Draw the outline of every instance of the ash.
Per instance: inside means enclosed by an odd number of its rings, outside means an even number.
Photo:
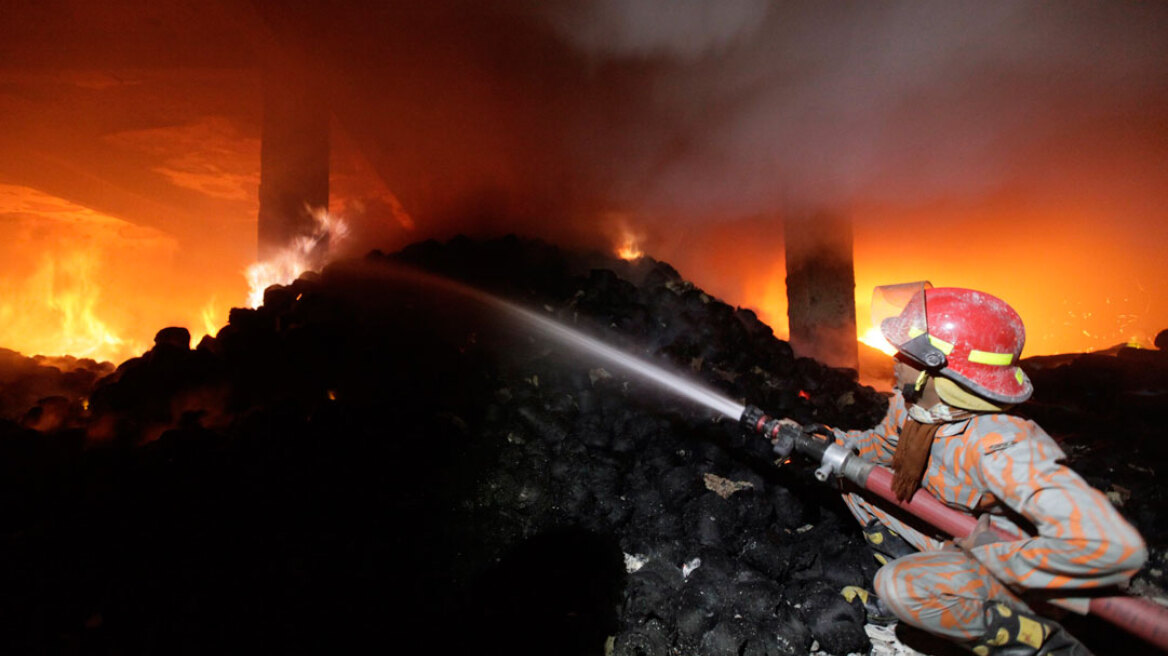
[[[887,399],[846,371],[798,357],[748,310],[726,306],[650,257],[631,263],[513,238],[420,243],[392,256],[376,252],[268,290],[259,310],[233,309],[228,327],[191,349],[185,329],[164,328],[151,351],[110,370],[85,362],[70,373],[41,362],[22,361],[20,395],[7,377],[0,392],[0,522],[4,543],[1,641],[8,653],[353,653],[371,646],[394,652],[617,655],[943,654],[951,648],[903,628],[865,626],[863,612],[838,594],[843,585],[869,585],[877,566],[833,488],[816,483],[806,465],[772,463],[768,444],[708,410],[570,352],[472,300],[394,272],[403,264],[429,270],[516,302],[778,416],[848,428],[870,427],[883,416]],[[1148,539],[1154,557],[1136,583],[1150,595],[1162,594],[1165,561],[1164,484],[1157,481],[1166,442],[1152,411],[1164,408],[1164,361],[1160,358],[1131,394],[1112,388],[1104,405],[1089,397],[1097,370],[1080,374],[1076,359],[1030,367],[1039,387],[1058,391],[1026,407],[1069,451],[1091,482],[1106,490]],[[1087,618],[1078,635],[1139,653],[1139,646]]]

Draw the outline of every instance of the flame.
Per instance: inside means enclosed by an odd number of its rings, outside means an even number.
[[[192,345],[196,345],[206,336],[215,336],[218,332],[226,323],[226,318],[217,301],[217,297],[213,296],[202,309],[200,313],[200,317],[202,321],[202,328],[201,332],[192,331]]]
[[[629,238],[626,242],[617,248],[616,253],[619,258],[630,261],[641,258],[644,254],[642,250],[637,245],[636,241],[631,238]]]
[[[312,214],[316,221],[316,227],[311,234],[300,237],[291,245],[266,260],[248,266],[245,273],[249,286],[248,307],[257,308],[263,304],[264,290],[273,285],[288,285],[305,272],[318,269],[329,260],[338,244],[342,242],[348,234],[348,225],[322,208],[312,209]],[[328,252],[323,255],[319,253],[322,245],[327,246]]]
[[[51,337],[57,345],[46,350],[59,351],[53,355],[70,354],[80,357],[100,357],[107,353],[117,352],[126,341],[107,326],[105,322],[97,316],[96,309],[101,296],[100,290],[94,282],[97,266],[96,257],[89,253],[74,251],[59,259],[48,256],[43,257],[41,267],[30,282],[35,287],[40,287],[45,308],[59,319],[59,330]]]
[[[0,240],[5,269],[0,276],[0,345],[30,355],[87,357],[101,360],[122,357],[141,347],[142,343],[113,328],[118,299],[111,299],[98,284],[117,264],[109,254],[124,250],[131,258],[145,251],[169,248],[169,243],[157,233],[25,187],[0,184],[0,217],[4,218]]]
[[[644,252],[641,246],[645,238],[645,234],[642,230],[631,227],[637,224],[635,216],[621,212],[608,212],[601,216],[602,228],[615,243],[613,250],[617,257],[627,261],[634,261],[644,256]]]
[[[197,344],[200,325],[211,335],[225,320],[224,308],[213,299],[199,312],[200,298],[207,298],[207,286],[228,294],[230,287],[216,282],[212,271],[189,275],[179,272],[177,239],[160,230],[135,224],[32,188],[15,185],[0,185],[0,261],[6,263],[0,271],[0,346],[31,356],[74,356],[118,363],[149,350],[156,331],[167,326],[188,326]],[[243,279],[237,279],[234,294],[243,299]]]
[[[896,348],[886,340],[878,327],[872,326],[860,337],[858,341],[866,345],[883,352],[891,356],[896,354]]]

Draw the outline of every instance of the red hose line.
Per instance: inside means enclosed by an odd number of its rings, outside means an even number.
[[[1168,609],[1141,598],[1124,596],[1094,597],[1089,604],[1090,612],[1168,652]],[[922,519],[943,532],[954,537],[965,537],[972,531],[978,521],[974,518],[945,505],[923,489],[917,491],[907,503],[898,501],[892,487],[892,471],[884,467],[876,466],[867,477],[864,487],[882,498]],[[1016,539],[1014,535],[995,529],[1003,538]]]

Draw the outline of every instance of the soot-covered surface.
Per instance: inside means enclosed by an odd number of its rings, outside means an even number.
[[[570,254],[537,242],[509,238],[490,242],[423,243],[392,256],[375,253],[267,292],[263,308],[232,311],[229,326],[191,350],[185,330],[164,329],[152,350],[97,382],[84,407],[84,389],[58,383],[51,400],[21,412],[18,401],[0,407],[0,529],[3,534],[3,642],[11,652],[120,653],[296,652],[349,653],[361,646],[425,653],[752,655],[865,652],[869,647],[861,611],[838,595],[842,585],[869,583],[876,566],[834,492],[797,465],[775,468],[766,445],[705,408],[675,398],[598,361],[571,352],[467,296],[395,271],[402,262],[460,279],[594,334],[778,415],[848,427],[870,427],[884,414],[885,397],[854,383],[852,374],[797,357],[752,314],[711,299],[662,263]],[[1072,451],[1087,463],[1113,462],[1093,483],[1131,492],[1125,506],[1163,559],[1162,485],[1125,464],[1122,450],[1087,445]],[[1050,403],[1035,408],[1055,419],[1075,410]],[[99,365],[80,363],[73,377],[88,377]],[[1108,435],[1083,430],[1076,438],[1102,440]],[[1163,574],[1144,573],[1152,589]],[[1163,437],[1148,425],[1143,437]]]

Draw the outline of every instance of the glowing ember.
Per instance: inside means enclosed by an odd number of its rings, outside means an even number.
[[[318,225],[312,234],[298,238],[294,243],[267,260],[250,265],[245,272],[249,285],[248,307],[256,308],[262,305],[264,292],[269,286],[289,284],[306,271],[317,270],[329,260],[333,249],[348,235],[348,226],[342,221],[321,208],[312,211]],[[329,250],[325,253],[320,253],[322,244]]]
[[[889,355],[895,355],[896,350],[884,337],[878,327],[873,326],[866,331],[859,339],[860,342],[875,349],[879,350]]]

